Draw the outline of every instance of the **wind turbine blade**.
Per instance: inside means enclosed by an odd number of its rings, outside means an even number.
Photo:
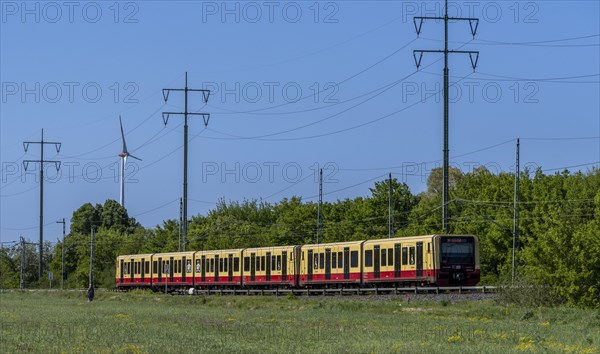
[[[127,156],[133,158],[137,160],[141,161],[143,160],[130,154],[127,154]]]
[[[124,134],[122,123],[121,116],[119,116],[120,125],[122,140],[122,146],[123,144],[122,153],[123,151],[126,155],[127,153],[127,149]]]

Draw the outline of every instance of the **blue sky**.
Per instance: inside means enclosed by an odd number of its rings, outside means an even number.
[[[190,117],[189,215],[206,214],[220,197],[226,200],[261,199],[272,202],[294,195],[314,202],[318,193],[316,170],[325,168],[325,201],[369,195],[368,187],[388,173],[408,184],[414,193],[425,191],[427,174],[442,161],[442,56],[426,53],[419,71],[414,68],[413,49],[443,49],[443,24],[428,20],[417,39],[412,16],[441,16],[441,1],[308,1],[238,2],[234,1],[56,2],[1,2],[0,37],[1,115],[0,122],[1,195],[0,242],[12,242],[21,235],[35,240],[38,236],[39,186],[35,163],[24,172],[22,161],[39,159],[39,146],[33,145],[24,153],[22,141],[38,141],[43,127],[46,140],[63,142],[59,154],[48,144],[44,158],[63,161],[60,174],[48,163],[45,190],[45,239],[54,241],[62,234],[57,219],[68,218],[81,204],[119,198],[118,171],[120,144],[118,116],[123,118],[129,151],[144,161],[129,160],[125,207],[145,226],[152,227],[169,218],[178,218],[182,188],[183,134],[182,117],[171,116],[165,128],[160,112],[183,110],[183,95],[173,91],[165,105],[162,88],[183,88],[185,71],[189,76],[189,87],[213,90],[206,106],[200,94],[190,94],[189,111],[211,113],[206,130],[200,117]],[[521,137],[521,166],[540,167],[550,173],[563,168],[586,171],[600,162],[600,6],[598,1],[451,1],[450,16],[480,17],[477,37],[471,38],[468,21],[450,24],[450,49],[481,51],[477,69],[474,73],[467,55],[451,55],[450,155],[452,164],[466,172],[481,164],[496,172],[514,169],[515,138]]]

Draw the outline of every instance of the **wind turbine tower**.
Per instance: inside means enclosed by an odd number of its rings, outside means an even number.
[[[124,208],[125,182],[125,174],[127,159],[129,156],[140,161],[142,160],[128,153],[122,123],[121,116],[119,116],[120,125],[122,141],[122,151],[118,155],[121,159],[120,187],[120,203]]]

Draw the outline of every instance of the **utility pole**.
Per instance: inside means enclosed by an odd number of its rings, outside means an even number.
[[[178,230],[179,234],[178,245],[178,252],[181,252],[181,246],[182,242],[181,237],[182,239],[183,218],[182,214],[183,212],[183,202],[181,197],[180,200],[180,209],[179,226]]]
[[[44,171],[44,163],[54,163],[57,170],[60,170],[60,161],[48,160],[44,160],[44,145],[48,144],[55,145],[56,151],[58,153],[60,152],[61,144],[60,142],[48,142],[44,141],[44,132],[42,128],[41,133],[41,140],[37,142],[32,142],[30,141],[22,142],[26,153],[30,144],[39,144],[41,149],[40,156],[40,160],[24,160],[23,163],[26,171],[29,163],[39,163],[40,167],[40,200],[39,235],[39,280],[42,280],[43,270],[43,193]]]
[[[184,112],[162,112],[164,126],[166,126],[170,115],[184,115],[184,155],[183,178],[183,220],[184,220],[182,232],[182,243],[183,251],[185,251],[187,240],[187,194],[188,190],[187,177],[188,155],[188,115],[195,115],[202,116],[205,127],[207,127],[210,119],[210,114],[206,113],[188,112],[188,92],[200,92],[202,93],[205,105],[207,103],[210,95],[210,91],[203,89],[192,89],[188,88],[188,82],[187,71],[185,77],[185,87],[182,89],[163,89],[163,96],[165,103],[168,101],[169,93],[172,91],[184,91]]]
[[[94,251],[95,235],[95,231],[93,227],[92,226],[91,233],[90,253],[90,260],[89,279],[89,288],[93,287],[93,265]]]
[[[516,246],[518,241],[519,233],[519,222],[520,212],[519,208],[520,200],[520,139],[517,137],[516,150],[515,175],[514,178],[514,207],[513,226],[512,235],[513,233],[512,256],[512,283],[514,284],[515,273],[516,267]]]
[[[393,226],[393,210],[392,189],[392,175],[393,174],[389,173],[388,186],[389,186],[388,195],[388,238],[391,238],[394,233]]]
[[[65,270],[64,265],[65,250],[65,246],[66,224],[65,218],[62,218],[62,222],[61,220],[55,222],[58,223],[62,224],[62,232],[63,236],[62,241],[62,262],[61,281],[61,286],[64,291]]]
[[[317,244],[319,244],[320,237],[322,232],[322,210],[323,188],[323,169],[319,169],[319,196],[318,209],[317,230]]]
[[[25,257],[25,244],[26,244],[24,239],[21,235],[20,238],[21,249],[20,272],[20,289],[23,290],[24,288],[24,277]]]
[[[445,9],[443,17],[414,17],[413,20],[417,35],[419,37],[424,20],[444,20],[445,45],[443,50],[413,50],[413,56],[418,70],[421,64],[423,53],[444,53],[444,69],[443,73],[444,79],[444,106],[443,129],[443,178],[442,225],[443,229],[447,234],[450,230],[448,225],[449,213],[448,205],[449,201],[449,146],[448,142],[449,130],[449,93],[449,79],[448,54],[468,54],[470,58],[473,70],[475,71],[479,56],[479,51],[470,51],[448,50],[448,27],[449,21],[468,21],[471,29],[471,33],[475,38],[479,22],[479,18],[470,18],[448,17],[448,0],[445,0]],[[417,26],[417,20],[419,20],[419,24]],[[419,52],[419,58],[416,57]]]

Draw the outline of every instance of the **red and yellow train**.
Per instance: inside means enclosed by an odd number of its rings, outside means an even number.
[[[222,250],[177,252],[118,256],[116,268],[116,286],[121,289],[136,288],[147,288],[174,290],[193,288],[299,288],[322,287],[432,285],[451,286],[455,285],[474,286],[480,281],[479,246],[477,237],[472,235],[429,235],[373,240],[304,245]]]

